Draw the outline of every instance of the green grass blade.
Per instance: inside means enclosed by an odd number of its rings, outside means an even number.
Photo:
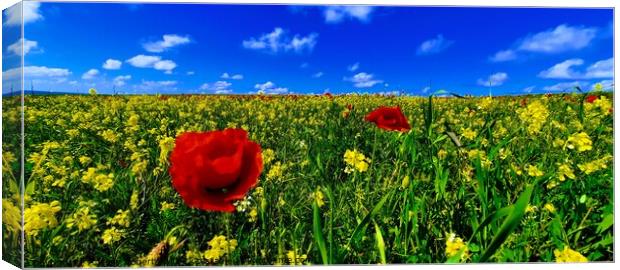
[[[370,222],[373,216],[377,214],[381,209],[385,203],[392,193],[393,192],[388,192],[375,206],[371,212],[367,214],[364,218],[358,225],[355,229],[349,241],[349,243],[355,243],[359,242],[367,226]]]
[[[313,206],[313,230],[314,240],[316,241],[322,260],[325,265],[329,264],[328,256],[325,241],[322,230],[321,220],[319,208],[315,200],[312,204]]]
[[[514,206],[515,205],[511,205],[506,207],[505,207],[498,210],[494,212],[485,218],[482,222],[474,231],[471,236],[469,240],[470,243],[477,233],[478,233],[485,227],[493,222],[497,221],[498,219],[507,215],[513,210]]]
[[[378,225],[374,222],[373,221],[375,229],[375,234],[377,250],[379,251],[380,259],[381,264],[386,264],[385,244],[382,234],[381,230]]]
[[[484,252],[480,258],[478,262],[486,262],[499,248],[519,224],[524,214],[533,192],[537,182],[534,184],[528,185],[526,189],[522,193],[516,202],[511,212],[505,220],[489,246]]]

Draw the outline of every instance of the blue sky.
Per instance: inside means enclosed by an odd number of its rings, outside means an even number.
[[[115,91],[122,93],[222,93],[243,94],[261,92],[278,94],[289,93],[382,93],[395,91],[415,95],[426,95],[440,89],[463,94],[486,95],[559,92],[578,85],[586,89],[599,82],[610,87],[613,82],[613,14],[611,9],[488,8],[246,5],[82,3],[29,3],[24,6],[25,38],[24,42],[26,90],[33,84],[36,90],[86,93],[91,86],[106,94]],[[17,45],[19,19],[11,8],[3,13],[4,93],[15,76],[21,51]]]

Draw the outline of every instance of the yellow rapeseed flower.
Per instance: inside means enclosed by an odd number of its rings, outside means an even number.
[[[13,204],[11,200],[7,199],[2,199],[2,222],[7,230],[14,233],[18,232],[21,228],[21,211],[18,207]]]
[[[446,239],[446,248],[445,252],[447,257],[452,257],[457,255],[461,252],[461,259],[466,259],[469,255],[469,251],[467,246],[463,240],[462,238],[458,237],[457,238],[455,233],[450,233]]]
[[[52,228],[56,227],[58,223],[55,214],[61,210],[61,206],[59,201],[53,201],[50,203],[35,203],[25,210],[24,215],[24,227],[25,233],[29,236],[36,236],[40,230],[47,228]]]
[[[91,213],[89,207],[81,207],[76,210],[72,215],[72,216],[66,219],[65,220],[67,228],[77,227],[79,232],[89,229],[97,223],[97,216]]]
[[[554,249],[554,253],[556,260],[556,262],[561,263],[583,262],[588,262],[587,258],[580,253],[576,251],[569,248],[568,245],[565,245],[563,250]]]
[[[101,239],[102,239],[104,244],[112,244],[118,241],[120,241],[123,235],[124,231],[120,230],[115,227],[111,227],[111,228],[105,230],[102,235]]]
[[[531,165],[526,165],[526,169],[529,176],[535,177],[542,176],[544,175],[543,171],[542,171],[535,166]]]
[[[344,156],[344,160],[346,164],[345,173],[350,173],[354,171],[363,172],[367,171],[369,167],[370,159],[360,152],[356,150],[346,150]]]
[[[569,136],[566,142],[566,147],[570,149],[577,149],[577,151],[582,152],[587,151],[592,149],[592,142],[589,137],[587,133],[583,132],[580,132]]]
[[[307,259],[307,255],[305,254],[301,254],[301,253],[291,250],[287,252],[287,258],[289,262],[290,265],[302,265],[305,261]]]
[[[534,135],[540,132],[540,130],[546,121],[549,114],[547,107],[540,101],[537,100],[529,104],[528,104],[526,108],[522,108],[517,110],[519,117],[527,126],[527,130],[530,135]]]
[[[572,170],[569,165],[570,164],[560,164],[558,170],[558,179],[561,181],[565,181],[566,178],[575,179],[575,176]]]
[[[114,217],[110,218],[108,218],[107,225],[118,225],[124,227],[129,227],[131,219],[129,210],[123,210],[119,209]]]
[[[543,208],[551,213],[555,213],[556,211],[556,209],[553,204],[549,203],[546,203]]]

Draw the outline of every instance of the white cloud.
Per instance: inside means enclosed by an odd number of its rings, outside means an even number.
[[[613,58],[598,61],[591,65],[583,72],[573,69],[573,67],[584,65],[584,60],[577,58],[569,59],[555,65],[546,70],[541,71],[538,76],[543,78],[560,79],[581,79],[604,78],[609,78],[613,77]]]
[[[186,75],[190,75],[190,76],[195,74],[195,72],[193,71],[188,71],[187,70]]]
[[[326,23],[334,24],[339,23],[346,19],[357,20],[363,22],[367,22],[370,20],[370,16],[375,9],[374,7],[370,6],[328,6],[324,8],[323,15]]]
[[[170,60],[162,60],[160,56],[137,55],[125,61],[135,67],[142,68],[153,68],[157,70],[161,70],[168,74],[172,73],[172,70],[177,67],[176,63]]]
[[[155,63],[153,67],[157,70],[165,71],[166,74],[171,74],[173,69],[177,67],[176,63],[170,60],[163,60]]]
[[[273,82],[269,81],[268,82],[261,84],[255,84],[255,89],[257,89],[258,93],[275,94],[285,94],[289,92],[289,88],[277,87]]]
[[[25,1],[20,3],[23,3],[23,23],[25,24],[37,21],[43,19],[43,17],[39,9],[41,4],[42,3],[36,2]],[[16,26],[22,24],[22,10],[20,4],[17,4],[5,10],[4,13],[6,15],[6,19],[4,24],[8,26]]]
[[[239,80],[243,79],[243,75],[241,74],[237,74],[231,75],[225,72],[219,77],[222,79],[228,79]]]
[[[189,37],[185,36],[182,36],[174,34],[167,34],[163,35],[163,39],[158,41],[143,43],[143,47],[146,51],[154,53],[159,53],[173,47],[189,43],[190,41]]]
[[[562,24],[544,31],[529,35],[516,41],[516,45],[511,49],[503,50],[488,58],[490,61],[495,62],[510,61],[518,58],[519,52],[542,53],[552,54],[579,50],[588,47],[599,31],[597,27],[573,26]]]
[[[520,42],[518,49],[524,51],[548,53],[555,53],[578,50],[584,48],[589,45],[591,41],[595,38],[597,32],[597,28],[589,28],[581,26],[570,26],[563,24],[553,29],[550,29],[527,37]]]
[[[492,62],[501,62],[513,60],[517,58],[517,56],[514,50],[507,49],[509,50],[505,50],[499,51],[488,59]]]
[[[357,74],[350,78],[345,78],[346,81],[350,81],[353,82],[355,87],[358,88],[368,88],[372,87],[377,84],[382,83],[384,81],[375,79],[373,74],[369,74],[364,72],[361,72]]]
[[[503,84],[508,78],[508,77],[507,73],[502,72],[498,72],[489,76],[488,78],[484,79],[481,78],[477,80],[478,85],[485,86],[489,86],[489,84],[492,86],[499,86]]]
[[[446,49],[454,43],[454,41],[448,40],[443,37],[443,35],[439,34],[436,38],[424,41],[418,48],[417,53],[419,55],[424,55],[438,53]]]
[[[530,93],[535,89],[535,86],[530,86],[528,87],[527,87],[523,89],[523,92]]]
[[[22,45],[23,47],[23,54],[27,54],[33,50],[38,48],[38,42],[21,38],[18,41],[12,44],[7,47],[8,51],[9,51],[16,55],[22,55]]]
[[[251,38],[242,42],[243,47],[247,49],[255,50],[273,53],[294,51],[296,53],[301,53],[305,51],[311,52],[314,48],[317,42],[318,36],[316,32],[303,37],[299,35],[296,35],[292,38],[289,37],[286,31],[281,28],[276,27],[273,32],[264,34],[258,38]]]
[[[137,55],[125,61],[135,67],[144,68],[149,68],[153,67],[155,63],[161,61],[161,57],[157,56],[139,55]]]
[[[89,80],[90,80],[96,77],[99,73],[100,72],[96,69],[90,69],[82,75],[82,79]]]
[[[102,66],[102,68],[110,70],[117,70],[121,68],[122,62],[118,60],[114,59],[107,59]]]
[[[42,66],[27,66],[23,68],[23,73],[25,78],[52,78],[65,77],[70,75],[72,73],[68,69],[60,68],[53,68]],[[3,72],[3,79],[7,79],[12,80],[21,78],[22,69],[20,68],[14,68]]]
[[[232,93],[232,90],[228,88],[233,84],[225,81],[218,81],[216,82],[211,84],[207,83],[203,84],[200,88],[201,90],[205,90],[210,91],[217,94],[225,94]]]
[[[314,78],[319,78],[323,76],[325,74],[322,72],[318,72],[314,74],[311,76]]]
[[[122,75],[114,78],[113,83],[116,86],[124,86],[126,83],[126,81],[131,79],[131,76],[129,75]]]
[[[608,59],[598,61],[587,68],[586,71],[585,77],[588,78],[613,78],[614,76],[614,68],[613,57]]]
[[[359,69],[359,62],[357,62],[353,64],[348,66],[347,69],[351,72],[353,72]]]
[[[548,91],[567,91],[565,90],[571,91],[575,89],[575,87],[581,87],[579,88],[584,89],[589,85],[587,82],[581,81],[576,81],[572,82],[564,82],[549,86],[547,86],[543,87],[543,90]]]
[[[425,87],[421,90],[423,94],[424,93],[428,93],[430,91],[430,87],[428,86]]]
[[[546,70],[541,71],[538,76],[543,78],[566,79],[570,79],[574,78],[579,77],[578,73],[571,68],[574,66],[580,66],[585,62],[581,59],[576,58],[574,59],[569,59],[557,64]]]
[[[309,65],[309,63],[305,62],[301,64],[300,67],[301,68],[307,68]]]

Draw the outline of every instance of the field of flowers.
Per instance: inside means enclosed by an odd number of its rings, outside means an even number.
[[[358,95],[336,96],[113,96],[93,94],[86,96],[25,96],[25,227],[25,267],[113,266],[268,265],[415,263],[613,261],[613,94],[602,92],[486,98],[442,97],[403,97]],[[3,259],[16,264],[19,260],[19,154],[19,100],[5,97],[3,116]]]

